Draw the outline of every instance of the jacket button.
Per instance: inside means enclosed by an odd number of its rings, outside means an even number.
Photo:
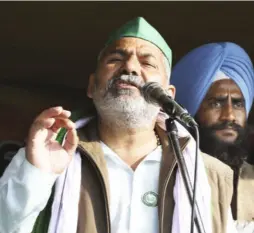
[[[154,192],[150,191],[148,192],[146,192],[142,197],[142,202],[146,205],[150,207],[156,207],[158,204],[158,194]]]

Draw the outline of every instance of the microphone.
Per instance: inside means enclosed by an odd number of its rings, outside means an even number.
[[[149,82],[147,83],[141,87],[141,92],[147,102],[150,103],[157,104],[162,107],[165,112],[171,117],[183,123],[189,127],[193,127],[198,126],[198,125],[193,118],[188,112],[186,109],[181,106],[176,101],[171,98],[167,91],[162,88],[158,83],[154,82]]]

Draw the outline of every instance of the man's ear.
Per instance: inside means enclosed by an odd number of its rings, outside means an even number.
[[[170,96],[174,99],[175,99],[176,88],[172,85],[169,85],[167,88],[167,90]]]
[[[89,78],[88,86],[87,91],[87,96],[92,99],[93,97],[93,93],[95,82],[95,75],[94,73],[90,75]]]

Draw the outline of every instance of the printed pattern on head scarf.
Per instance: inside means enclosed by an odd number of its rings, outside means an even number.
[[[219,70],[221,71],[235,82],[240,88],[245,99],[246,111],[248,115],[253,101],[254,93],[254,76],[253,65],[248,55],[245,50],[236,44],[229,42],[223,42],[221,43],[212,43],[201,46],[191,51],[180,60],[173,68],[171,80],[172,85],[176,86],[176,101],[183,105],[189,112],[194,117],[207,92],[213,82],[215,76]]]

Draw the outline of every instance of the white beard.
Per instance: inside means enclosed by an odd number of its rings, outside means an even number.
[[[124,89],[118,91],[118,95],[114,95],[110,92],[96,89],[93,94],[93,99],[94,103],[99,115],[102,119],[104,121],[115,127],[131,129],[138,128],[146,128],[151,126],[151,125],[156,119],[160,110],[160,107],[153,104],[147,103],[141,95],[138,96],[134,95],[132,90]]]

